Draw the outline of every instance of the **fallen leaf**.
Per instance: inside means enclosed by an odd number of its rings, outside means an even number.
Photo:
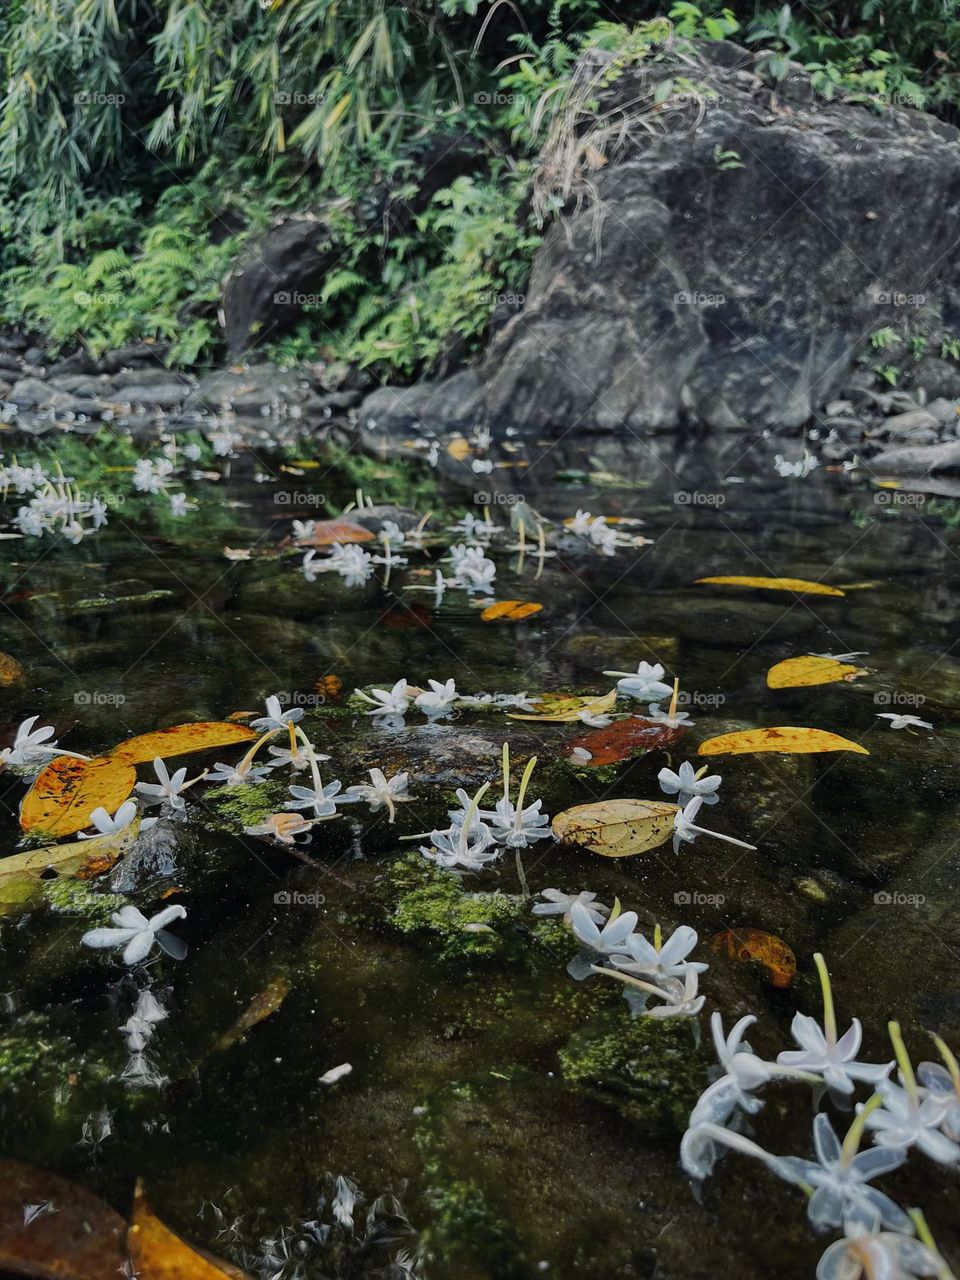
[[[808,655],[787,659],[771,667],[767,674],[767,685],[771,688],[808,687],[842,681],[850,682],[870,673],[853,665],[832,659]]]
[[[228,1263],[212,1257],[188,1244],[156,1217],[145,1195],[142,1180],[138,1180],[135,1191],[132,1216],[127,1236],[127,1247],[134,1270],[141,1280],[223,1280],[224,1275],[234,1280],[245,1280],[245,1273]]]
[[[544,694],[534,701],[536,713],[512,714],[508,718],[519,720],[559,723],[570,723],[579,720],[584,712],[590,715],[600,715],[608,713],[615,708],[617,692],[615,687],[607,695],[587,697],[559,694]]]
[[[1,1160],[0,1165],[0,1271],[55,1280],[117,1280],[127,1256],[124,1241],[127,1223],[107,1203],[84,1188],[57,1175],[14,1160]],[[39,1214],[25,1227],[25,1206],[43,1204],[51,1202],[55,1212]]]
[[[560,843],[584,848],[607,857],[625,857],[648,851],[666,842],[670,838],[678,805],[670,803],[635,799],[620,799],[577,805],[554,816],[551,828]]]
[[[592,758],[583,762],[583,767],[592,768],[620,762],[656,749],[670,746],[678,740],[686,731],[684,726],[673,727],[635,716],[619,720],[603,728],[596,729],[572,741],[565,754],[569,757],[576,749],[588,752]]]
[[[281,976],[276,978],[252,1000],[248,1007],[229,1030],[219,1037],[214,1047],[218,1051],[226,1050],[245,1037],[248,1031],[274,1013],[282,1004],[290,990],[290,985],[286,978]]]
[[[313,529],[309,536],[296,540],[296,545],[303,547],[317,547],[340,543],[358,543],[374,541],[376,535],[364,526],[343,519],[315,521]]]
[[[58,876],[89,880],[110,869],[132,846],[139,834],[140,820],[139,816],[120,832],[72,842],[38,848],[0,859],[0,914],[4,914],[8,907],[21,906],[33,896],[28,890],[40,888],[40,876],[52,869]]]
[[[772,985],[779,988],[789,987],[795,976],[797,967],[795,954],[784,940],[766,931],[754,928],[725,930],[712,939],[712,946],[740,963],[758,963],[767,970]]]
[[[250,560],[252,555],[252,549],[232,548],[224,545],[223,550],[224,557],[232,561],[237,561]]]
[[[447,445],[447,451],[450,456],[458,460],[463,460],[472,455],[474,451],[468,441],[463,437],[456,437]]]
[[[169,758],[207,749],[251,741],[257,737],[255,731],[247,726],[226,721],[214,721],[179,725],[149,733],[132,737],[114,747],[107,753],[109,758],[132,764],[148,762],[157,757]]]
[[[4,651],[0,651],[0,686],[9,687],[19,682],[24,676],[24,670],[22,666],[15,658]]]
[[[20,825],[23,830],[51,836],[71,835],[88,827],[92,810],[102,806],[112,815],[130,795],[136,781],[136,772],[131,762],[108,755],[86,760],[70,756],[58,756],[44,767],[23,799],[20,814]]]
[[[790,754],[820,753],[845,750],[868,755],[869,751],[861,745],[827,731],[803,727],[780,726],[740,731],[718,736],[704,741],[699,748],[699,754],[705,756],[767,752]]]
[[[328,698],[336,699],[341,695],[343,687],[343,680],[337,675],[329,674],[321,677],[316,681],[315,686],[316,691]]]
[[[539,612],[543,609],[543,605],[536,602],[525,602],[518,600],[507,600],[493,603],[484,609],[480,616],[482,621],[487,622],[495,621],[508,622],[520,621]]]
[[[844,596],[843,590],[820,583],[791,578],[743,576],[715,576],[697,579],[696,583],[741,586],[749,588],[788,591],[800,594],[816,594],[832,596]]]

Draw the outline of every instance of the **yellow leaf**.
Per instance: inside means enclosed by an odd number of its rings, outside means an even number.
[[[5,652],[0,651],[0,686],[11,686],[20,681],[24,675],[24,670],[20,663],[13,657]]]
[[[456,437],[447,445],[447,451],[450,456],[458,460],[462,460],[472,455],[474,450],[465,437]]]
[[[844,591],[816,582],[791,578],[743,576],[730,575],[700,578],[696,583],[740,586],[750,588],[788,591],[800,594],[816,594],[832,596],[844,596]]]
[[[626,857],[648,851],[666,842],[671,835],[678,806],[672,803],[634,799],[619,799],[575,806],[555,816],[552,823],[553,833],[562,844],[578,846],[607,857]]]
[[[49,870],[54,870],[58,876],[85,879],[109,870],[132,846],[139,834],[140,820],[139,815],[121,832],[31,850],[0,860],[0,915],[30,905],[40,886],[40,875]]]
[[[132,763],[110,756],[95,757],[89,761],[70,756],[60,756],[51,761],[39,774],[23,800],[20,815],[20,824],[23,830],[53,836],[71,835],[89,826],[91,812],[101,806],[112,814],[131,795],[136,779],[136,772]]]
[[[709,739],[700,745],[699,754],[705,756],[767,752],[790,754],[820,753],[846,750],[861,754],[870,755],[869,751],[861,745],[827,731],[802,727],[772,727],[734,732]]]
[[[806,655],[785,660],[773,666],[767,673],[767,685],[771,688],[807,687],[831,683],[844,680],[849,682],[870,673],[850,664],[827,658]]]
[[[162,730],[132,737],[114,747],[107,753],[109,758],[131,764],[149,762],[157,757],[168,758],[217,747],[232,745],[253,740],[257,735],[253,729],[243,725],[224,721],[220,722],[200,722],[175,726]]]
[[[790,986],[796,973],[796,955],[782,938],[762,930],[754,928],[724,930],[712,939],[712,945],[716,950],[725,952],[730,958],[742,963],[758,963],[766,969],[772,985],[779,988],[785,988]]]
[[[525,602],[517,600],[497,601],[483,610],[480,616],[482,621],[488,622],[493,621],[509,622],[522,620],[539,612],[543,609],[543,605],[536,602]]]
[[[142,1182],[138,1181],[135,1192],[131,1222],[127,1235],[127,1246],[134,1271],[142,1280],[224,1280],[224,1276],[237,1277],[245,1274],[231,1265],[211,1259],[194,1249],[156,1217],[144,1194]]]
[[[617,691],[615,687],[606,695],[590,697],[581,697],[569,695],[545,694],[535,701],[536,713],[512,714],[509,718],[519,720],[560,723],[571,723],[579,720],[584,713],[592,716],[605,714],[613,710],[616,702]]]

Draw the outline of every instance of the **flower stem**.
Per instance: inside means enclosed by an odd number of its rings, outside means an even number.
[[[956,1057],[941,1037],[934,1035],[933,1040],[942,1057],[953,1082],[955,1090],[960,1097],[960,1066]]]
[[[888,1031],[906,1091],[915,1105],[919,1105],[919,1096],[916,1080],[910,1059],[904,1043],[899,1022],[895,1021],[888,1022]]]
[[[822,954],[818,952],[813,956],[820,980],[823,1002],[825,1039],[831,1047],[835,1046],[837,1041],[837,1025],[830,979],[825,960]]]
[[[860,1111],[851,1124],[843,1140],[841,1160],[844,1166],[848,1166],[858,1152],[868,1117],[882,1102],[882,1096],[878,1093],[874,1093]]]

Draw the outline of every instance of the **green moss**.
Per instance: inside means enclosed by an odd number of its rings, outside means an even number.
[[[403,894],[396,904],[391,919],[395,926],[405,934],[427,934],[437,943],[442,958],[483,957],[502,953],[512,940],[502,932],[513,929],[523,915],[523,899],[498,892],[464,892],[461,880],[452,873],[430,871],[425,882]]]
[[[74,1045],[65,1037],[49,1034],[47,1020],[39,1014],[28,1013],[19,1019],[17,1033],[0,1037],[0,1090],[15,1090],[24,1085],[32,1093],[63,1074],[58,1064],[74,1053]]]
[[[286,785],[275,779],[262,782],[233,786],[224,785],[207,791],[203,799],[214,806],[219,816],[232,826],[242,828],[260,823],[269,814],[283,810],[287,794]]]
[[[43,897],[50,909],[57,914],[81,916],[93,923],[107,923],[111,913],[128,904],[128,899],[121,895],[100,892],[87,882],[66,877],[42,882]]]
[[[661,1022],[641,1016],[631,1016],[625,1009],[608,1014],[574,1034],[559,1055],[563,1078],[603,1099],[615,1102],[622,1112],[648,1129],[669,1125],[684,1130],[691,1107],[707,1083],[707,1059],[703,1050],[694,1045],[691,1028],[685,1021]]]

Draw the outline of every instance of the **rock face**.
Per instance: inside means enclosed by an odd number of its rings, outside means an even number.
[[[634,130],[635,139],[590,176],[599,201],[571,210],[549,232],[535,260],[524,307],[495,335],[483,363],[439,384],[376,392],[362,407],[372,426],[483,422],[496,426],[658,429],[686,422],[722,428],[750,425],[798,426],[842,387],[871,332],[923,314],[935,324],[951,317],[960,298],[956,221],[960,203],[960,132],[923,113],[820,100],[799,68],[775,92],[753,73],[753,54],[728,42],[697,42],[692,63],[680,72],[709,93],[699,122],[693,108],[658,135]],[[612,91],[626,104],[639,88],[633,73],[621,77]],[[668,62],[649,67],[647,85],[678,73]]]

